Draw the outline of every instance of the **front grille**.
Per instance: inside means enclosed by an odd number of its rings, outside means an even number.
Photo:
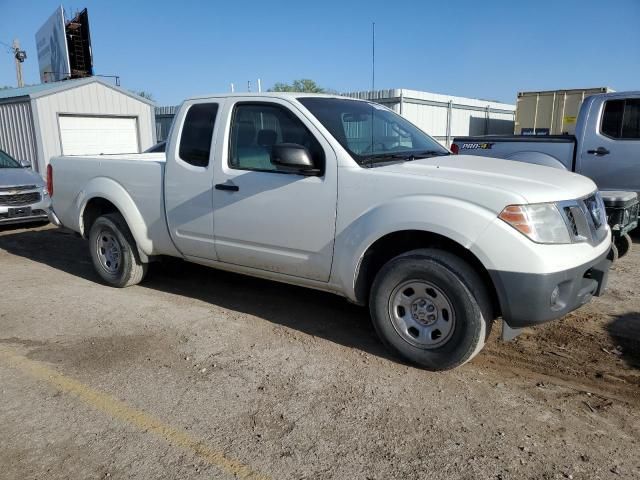
[[[28,193],[22,193],[7,195],[0,194],[0,206],[23,206],[33,204],[39,202],[41,199],[41,194],[38,192],[30,192]]]
[[[19,185],[21,186],[0,187],[0,193],[10,191],[12,192],[19,191],[36,190],[38,186],[34,185]]]
[[[48,215],[44,210],[37,209],[31,211],[30,215],[20,216],[11,216],[7,213],[0,213],[0,220],[18,220],[16,221],[27,219],[34,217],[34,219],[40,219]]]
[[[564,207],[564,212],[568,222],[570,231],[574,234],[573,235],[577,237],[579,234],[574,215],[573,214],[570,207]]]
[[[604,210],[604,206],[598,194],[594,194],[586,198],[580,200],[560,202],[561,211],[564,215],[565,221],[574,241],[588,241],[594,244],[600,243],[606,234],[606,218]]]

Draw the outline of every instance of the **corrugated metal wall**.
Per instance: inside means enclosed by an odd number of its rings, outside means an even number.
[[[35,135],[30,100],[7,103],[0,104],[0,148],[19,161],[28,161],[35,165],[37,157]]]
[[[384,105],[402,115],[423,130],[448,147],[453,137],[458,136],[498,134],[514,134],[515,105],[469,98],[444,95],[404,89],[390,89],[386,90],[353,92],[344,95],[354,98],[371,100]]]
[[[51,157],[61,154],[61,149],[58,119],[58,114],[91,115],[107,116],[112,115],[133,116],[137,117],[139,143],[140,151],[144,151],[155,143],[155,120],[154,107],[102,84],[96,82],[84,85],[38,98],[33,100],[35,106],[34,113],[37,117],[41,138],[41,144],[39,152],[39,172],[45,171],[46,165]]]
[[[177,106],[164,106],[160,107],[155,107],[155,117],[156,137],[158,142],[166,140],[168,136],[173,120],[178,108]]]

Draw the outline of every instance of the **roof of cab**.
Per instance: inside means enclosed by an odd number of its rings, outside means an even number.
[[[339,94],[326,94],[302,92],[232,92],[230,93],[224,93],[194,96],[187,98],[186,101],[207,99],[214,98],[244,98],[248,97],[265,98],[278,98],[295,99],[305,97],[332,98],[349,100],[364,101],[368,101],[344,96]]]

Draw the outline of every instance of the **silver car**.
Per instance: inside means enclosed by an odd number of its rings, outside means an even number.
[[[0,226],[10,224],[40,221],[48,221],[51,210],[51,200],[43,180],[39,175],[31,170],[29,163],[20,163],[5,152],[0,149]]]

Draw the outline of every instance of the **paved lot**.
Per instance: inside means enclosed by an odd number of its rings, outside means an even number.
[[[640,478],[640,282],[640,247],[613,270],[609,294],[562,320],[529,331],[507,346],[494,337],[475,361],[453,372],[434,374],[406,365],[386,353],[375,337],[365,311],[331,295],[225,273],[179,262],[155,265],[144,284],[120,291],[99,284],[83,241],[61,231],[47,227],[31,230],[16,229],[0,231],[1,300],[0,310],[0,479],[125,478],[417,479],[486,478]]]

